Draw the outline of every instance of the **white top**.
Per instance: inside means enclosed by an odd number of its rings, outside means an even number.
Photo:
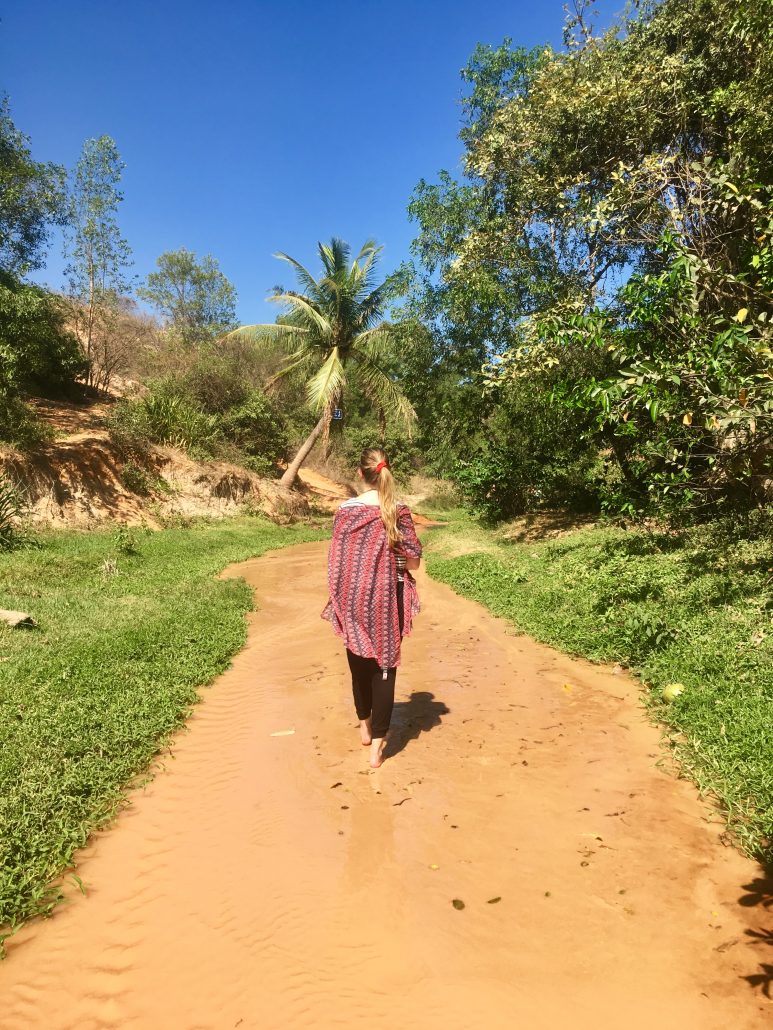
[[[341,507],[349,507],[359,505],[379,506],[378,491],[374,489],[365,492],[355,497],[349,499],[342,503]]]

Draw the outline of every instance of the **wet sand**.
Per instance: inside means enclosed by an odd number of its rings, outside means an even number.
[[[154,781],[133,793],[131,807],[93,841],[78,866],[88,896],[72,891],[51,919],[28,926],[8,943],[8,959],[0,965],[0,1026],[5,1030],[300,1028],[524,1028],[661,1028],[735,1030],[771,1026],[773,1006],[753,980],[770,960],[771,909],[743,885],[761,884],[759,867],[720,843],[720,825],[692,787],[659,767],[658,732],[643,718],[634,682],[536,644],[419,573],[424,610],[404,647],[389,762],[369,773],[350,701],[345,655],[319,612],[325,599],[325,545],[313,544],[273,553],[230,570],[255,586],[259,610],[250,617],[249,643],[204,698]]]

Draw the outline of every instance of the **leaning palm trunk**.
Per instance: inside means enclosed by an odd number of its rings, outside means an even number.
[[[283,487],[291,488],[294,484],[299,471],[308,455],[313,448],[317,440],[323,431],[326,423],[326,416],[323,415],[302,445],[294,458],[281,478],[280,483]]]

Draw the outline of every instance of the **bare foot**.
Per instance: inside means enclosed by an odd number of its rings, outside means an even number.
[[[367,746],[371,744],[372,740],[372,731],[371,718],[369,717],[366,719],[360,721],[361,742],[363,746]]]
[[[383,753],[386,743],[386,738],[372,738],[369,763],[372,768],[378,768],[382,765],[384,760]]]

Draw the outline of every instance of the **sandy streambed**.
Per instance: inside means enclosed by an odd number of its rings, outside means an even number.
[[[771,915],[758,867],[719,843],[719,827],[691,787],[658,768],[658,732],[644,721],[633,682],[538,646],[468,601],[419,575],[424,611],[405,646],[390,758],[380,771],[368,773],[349,698],[345,659],[327,624],[317,617],[325,598],[325,545],[311,544],[273,553],[230,570],[255,585],[259,610],[251,616],[249,643],[210,690],[157,778],[133,795],[131,807],[91,845],[78,870],[89,891],[14,937],[0,971],[2,1030],[273,1028],[550,1028],[647,1027],[745,1030],[770,1025],[773,1008],[754,978],[763,974]]]

